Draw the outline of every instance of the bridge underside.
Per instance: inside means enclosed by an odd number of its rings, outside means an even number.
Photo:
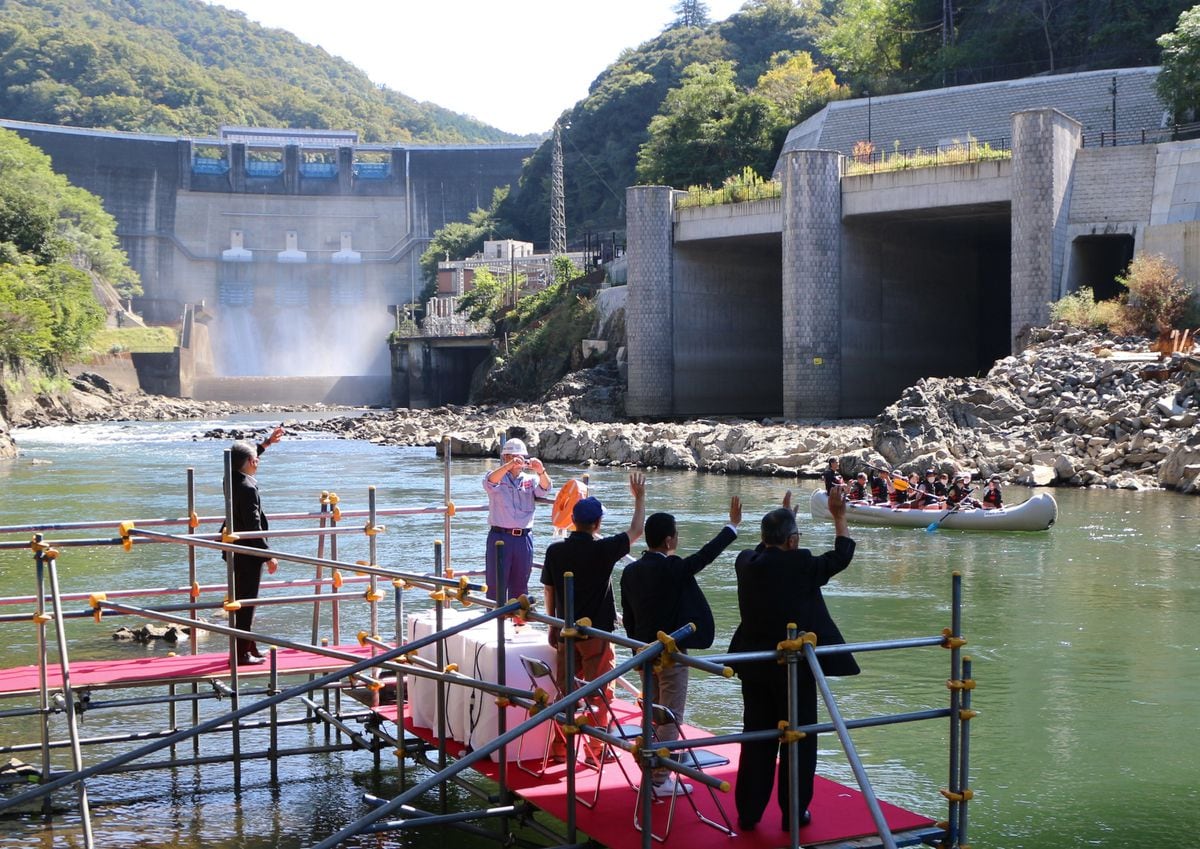
[[[967,376],[986,371],[996,359],[1009,354],[1011,245],[1010,204],[1000,203],[920,212],[858,216],[842,221],[842,416],[871,416],[896,400],[902,390],[924,376]]]
[[[782,258],[781,236],[777,234],[677,243],[674,256],[673,388],[674,415],[745,415],[753,418],[782,412],[782,297],[779,284]]]

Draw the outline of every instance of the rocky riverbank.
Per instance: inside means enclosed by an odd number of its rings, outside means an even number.
[[[840,456],[844,472],[855,472],[869,463],[907,472],[932,467],[984,477],[998,473],[1006,482],[1037,486],[1099,486],[1130,489],[1165,488],[1200,494],[1200,377],[1180,354],[1162,360],[1149,352],[1145,340],[1115,339],[1057,328],[1036,331],[1034,344],[1020,354],[999,360],[985,378],[926,378],[903,392],[899,400],[872,420],[806,422],[718,418],[666,423],[622,422],[623,383],[614,363],[568,375],[540,403],[373,412],[306,423],[303,428],[388,445],[440,446],[446,436],[454,456],[495,456],[504,435],[523,437],[543,460],[565,464],[635,466],[788,477],[818,477],[830,456]],[[86,376],[77,380],[69,407],[45,404],[13,422],[24,425],[63,421],[205,418],[247,411],[226,404],[129,395]],[[210,431],[204,436],[228,439],[230,431]]]
[[[933,378],[919,381],[874,420],[797,422],[718,419],[646,424],[615,421],[621,402],[619,381],[604,368],[570,376],[537,405],[401,410],[328,420],[314,428],[381,444],[437,446],[445,434],[455,456],[495,456],[504,434],[522,436],[542,459],[553,462],[673,468],[711,472],[810,477],[820,475],[829,456],[840,456],[844,471],[853,472],[869,463],[907,472],[932,466],[945,471],[966,471],[980,477],[998,474],[1007,482],[1036,486],[1098,486],[1133,489],[1164,488],[1200,493],[1200,388],[1180,355],[1161,361],[1148,351],[1145,340],[1121,340],[1055,328],[1037,331],[1034,344],[1020,355],[1004,358],[984,378]]]

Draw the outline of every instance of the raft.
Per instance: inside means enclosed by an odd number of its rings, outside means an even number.
[[[1041,531],[1049,529],[1057,519],[1058,511],[1056,500],[1048,492],[1039,492],[1023,503],[992,510],[964,508],[951,512],[947,509],[935,510],[896,508],[884,505],[847,504],[846,518],[849,523],[861,525],[924,528],[936,523],[939,528],[958,530],[1004,531]],[[827,493],[821,490],[813,491],[810,501],[810,510],[814,519],[831,519],[827,504]]]

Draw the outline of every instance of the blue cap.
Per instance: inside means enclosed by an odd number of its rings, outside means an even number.
[[[600,500],[594,497],[589,497],[578,500],[572,509],[572,516],[575,524],[591,525],[600,519],[604,514],[604,509]]]

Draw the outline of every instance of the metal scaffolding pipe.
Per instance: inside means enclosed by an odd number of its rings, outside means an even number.
[[[475,749],[455,762],[414,786],[318,844],[314,849],[331,849],[347,838],[363,832],[365,828],[393,813],[428,791],[443,785],[449,779],[489,757],[492,753],[528,732],[560,711],[567,709],[579,699],[595,693],[620,676],[635,669],[647,660],[651,661],[663,651],[662,643],[647,648],[645,653],[618,665],[612,670],[569,693],[547,707],[545,712],[529,718],[481,747]],[[521,606],[516,601],[501,608],[505,610]]]
[[[40,785],[14,797],[0,800],[0,812],[48,795],[61,787],[104,773],[199,734],[205,733],[256,712],[328,685],[445,638],[449,633],[441,633],[418,639],[375,657],[364,659],[343,668],[290,688],[246,707],[242,707],[204,722],[190,729],[183,729],[159,741],[113,757],[103,762]],[[507,615],[520,609],[520,603],[514,602],[496,610],[448,629],[450,633],[455,633],[483,623],[498,615]],[[490,747],[485,747],[482,751],[490,752]],[[523,727],[521,733],[529,729]]]
[[[861,760],[850,737],[848,728],[841,714],[825,676],[821,668],[819,659],[812,644],[805,642],[803,646],[804,655],[842,745],[857,780],[865,802],[870,812],[884,849],[896,849],[897,845],[868,778]]]

